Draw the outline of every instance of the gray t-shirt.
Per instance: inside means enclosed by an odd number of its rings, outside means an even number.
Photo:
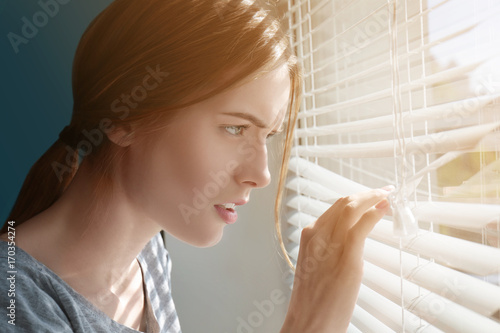
[[[105,333],[120,332],[130,333],[138,331],[127,327],[113,320],[77,292],[51,270],[17,246],[14,253],[8,242],[0,241],[0,260],[1,264],[0,293],[1,304],[0,317],[0,332],[33,332],[42,333],[79,332],[84,333],[101,332]],[[181,333],[178,318],[172,298],[170,278],[171,270],[171,261],[160,234],[156,234],[137,257],[143,272],[147,298],[146,300],[147,332],[176,333]]]

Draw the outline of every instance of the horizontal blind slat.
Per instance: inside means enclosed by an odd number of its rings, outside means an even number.
[[[347,27],[341,31],[337,33],[334,37],[329,39],[325,39],[319,42],[315,43],[313,49],[303,55],[303,58],[306,58],[321,50],[331,42],[353,29],[354,29],[367,20],[373,17],[373,14],[385,7],[387,7],[387,4],[383,4],[368,14],[358,20],[353,24]],[[312,38],[312,33],[308,32],[303,38],[301,42],[302,43],[306,42],[308,39]],[[335,16],[329,19],[332,20],[336,17]],[[371,38],[376,38],[379,36],[377,35]]]
[[[301,16],[300,20],[299,20],[291,26],[291,30],[296,28],[300,25],[306,23],[311,17],[313,15],[319,10],[331,1],[329,0],[322,0],[320,3],[312,7],[309,12],[307,12]],[[298,11],[300,6],[307,3],[309,1],[307,0],[303,0],[291,7],[292,12],[293,11]]]
[[[351,319],[351,323],[355,325],[356,327],[360,329],[360,332],[371,333],[395,333],[395,331],[386,326],[386,325],[362,308],[356,305],[354,309],[353,314]]]
[[[452,301],[488,317],[492,316],[500,310],[500,287],[463,273],[424,259],[368,238],[365,246],[364,259],[396,275],[400,274],[409,281],[421,286]]]
[[[412,81],[400,84],[399,88],[402,94],[403,93],[429,85],[438,84],[436,83],[451,81],[459,78],[474,70],[488,60],[483,60],[472,63],[454,67],[450,69],[446,69]],[[361,96],[337,103],[333,104],[332,107],[336,107],[348,105],[352,105],[351,106],[376,100],[386,97],[392,96],[392,88],[388,88],[384,89],[381,89],[368,94],[365,94]],[[304,96],[307,97],[313,96],[317,94],[324,93],[336,88],[338,87],[334,84],[325,86],[304,92]],[[348,91],[352,91],[352,88],[348,87],[342,87],[338,89],[340,93],[344,90]],[[380,82],[383,81],[380,77],[376,79]],[[388,75],[386,79],[390,79]]]
[[[489,95],[485,96],[480,96],[439,105],[407,111],[402,114],[403,123],[406,125],[417,122],[422,122],[434,120],[446,120],[447,123],[455,123],[468,116],[472,116],[484,107],[500,96],[500,95]],[[376,117],[328,125],[295,129],[295,137],[318,136],[347,133],[392,127],[394,121],[393,114]],[[315,114],[309,114],[308,117],[313,116]]]
[[[464,228],[473,228],[478,229],[486,227],[487,224],[493,221],[500,220],[500,205],[451,202],[438,202],[440,201],[428,202],[422,201],[417,203],[415,208],[412,209],[413,214],[420,220],[432,222],[435,224]]]
[[[391,329],[397,332],[402,332],[403,314],[405,318],[405,332],[411,333],[409,332],[419,333],[423,332],[430,333],[442,333],[442,331],[436,328],[408,311],[403,309],[398,305],[374,291],[365,285],[361,284],[357,304]]]
[[[444,235],[438,233],[421,230],[416,237],[401,238],[403,248],[411,252],[418,253],[434,259],[451,267],[475,274],[483,276],[500,272],[500,249]],[[298,211],[308,214],[317,218],[323,214],[331,205],[308,197],[297,195],[289,198],[286,202],[287,206]],[[398,247],[400,243],[400,238],[394,236],[393,227],[393,222],[386,220],[381,220],[374,228],[370,235],[372,238],[392,245]]]
[[[293,177],[287,182],[286,187],[287,189],[299,192],[300,193],[311,196],[319,200],[332,204],[341,197],[341,195],[316,182],[300,177]]]
[[[323,214],[331,205],[318,200],[303,196],[299,195],[295,195],[286,199],[286,205],[289,207],[316,217],[317,218]]]
[[[485,137],[500,126],[500,123],[488,124],[472,126],[410,138],[406,138],[406,154],[425,154],[446,153],[450,151],[456,151],[473,149]],[[349,158],[393,157],[394,151],[395,140],[387,140],[374,142],[344,144],[330,145],[296,146],[292,149],[292,156],[294,154],[305,157]]]
[[[394,302],[398,302],[403,297],[406,309],[411,312],[427,321],[438,328],[446,331],[459,332],[500,332],[500,324],[490,319],[480,315],[468,309],[450,301],[436,294],[427,291],[409,281],[403,280],[403,295],[401,295],[400,282],[400,277],[384,270],[379,267],[366,261],[364,267],[366,273],[363,278],[363,283]]]
[[[373,19],[376,14],[383,11],[384,13],[388,14],[387,9],[387,3],[382,3],[381,5],[365,15],[352,24],[347,26],[341,31],[331,38],[323,39],[319,43],[315,43],[316,47],[309,52],[304,54],[303,57],[308,57],[320,50],[330,43],[335,42],[339,37],[352,30],[357,28],[362,24],[371,19]],[[313,30],[302,35],[302,41],[292,44],[295,46],[301,43],[305,43],[328,22],[334,21],[337,16],[342,14],[342,11],[350,6],[346,5],[340,10],[335,12],[335,14],[327,18],[320,23]],[[400,22],[397,27],[398,31],[403,31],[408,28],[408,26],[416,23],[418,24],[420,19],[427,16],[433,10],[439,6],[437,6],[415,14],[411,17],[408,17],[404,22]],[[381,28],[379,33],[372,36],[362,45],[357,45],[357,48],[361,49],[373,43],[373,41],[378,40],[382,36],[390,35],[388,31]],[[307,14],[303,16],[307,19],[300,22],[305,24],[305,21],[310,19],[310,15]],[[290,28],[297,29],[299,24],[295,24]],[[326,4],[324,0],[321,4],[322,5]],[[379,24],[380,20],[378,20]]]
[[[293,211],[289,213],[288,212],[286,221],[291,224],[297,227],[304,227],[316,221],[317,218],[311,215],[305,213],[303,212]],[[298,240],[294,242],[298,243]]]
[[[500,218],[500,205],[436,201],[432,202],[426,201],[421,201],[415,203],[411,202],[412,211],[417,218],[439,224],[457,227],[482,228],[487,224]],[[364,191],[368,188],[337,175],[313,163],[303,160],[293,159],[294,163],[300,161],[302,165],[302,173],[304,177],[313,176],[314,181],[308,178],[294,177],[288,182],[286,187],[290,190],[297,191],[315,198],[324,202],[323,208],[328,207],[328,204],[332,204],[340,197],[351,193],[347,192],[338,193],[342,190],[343,183],[347,183],[351,186]],[[450,153],[450,158],[443,160],[446,162],[458,156]],[[331,185],[337,190],[330,190]],[[303,170],[307,168],[311,168],[306,172]],[[307,205],[314,205],[308,201]],[[423,176],[424,173],[420,173],[419,176]],[[444,154],[441,158],[447,157]],[[439,159],[434,162],[440,162]],[[340,178],[342,182],[338,182]]]
[[[347,333],[362,333],[362,331],[360,330],[351,323],[350,322],[347,330]]]
[[[300,242],[302,227],[291,227],[287,229],[287,238],[293,242],[298,245]]]
[[[460,36],[473,30],[478,24],[474,23],[435,40],[423,44],[412,50],[412,52],[406,52],[402,46],[399,51],[399,61],[406,61],[407,58],[415,54],[420,54],[436,46]],[[360,52],[361,49],[368,47],[373,43],[379,40],[384,35],[379,35],[368,40],[360,47],[354,48],[348,52],[344,52],[339,55],[334,55],[330,57],[323,58],[322,65],[317,67],[312,70],[305,73],[304,76],[305,78],[325,70],[329,66],[338,62],[356,53]],[[390,66],[390,61],[389,59],[382,62],[381,65]]]
[[[421,230],[417,236],[401,239],[403,249],[413,253],[417,253],[433,259],[450,267],[481,276],[496,274],[500,273],[500,249],[433,232],[430,232]],[[374,228],[370,234],[370,237],[377,240],[391,245],[395,247],[399,247],[400,239],[393,236],[393,229],[392,222],[385,220],[381,220]]]
[[[369,188],[365,186],[333,172],[303,158],[297,157],[292,157],[289,162],[288,168],[290,171],[300,175],[310,180],[317,182],[330,189],[334,190],[344,196],[368,190]]]

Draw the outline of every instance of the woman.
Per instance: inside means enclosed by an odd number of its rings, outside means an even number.
[[[158,234],[162,230],[194,246],[212,246],[221,239],[223,228],[237,219],[235,207],[247,203],[252,189],[266,186],[271,181],[267,165],[266,138],[285,129],[286,133],[280,185],[283,189],[287,161],[300,98],[300,72],[285,34],[264,5],[251,1],[149,0],[116,0],[91,23],[82,37],[74,59],[73,76],[74,107],[71,122],[60,134],[59,138],[30,170],[3,231],[1,246],[2,264],[8,262],[6,253],[15,253],[16,264],[4,271],[15,270],[13,280],[1,282],[2,289],[9,289],[14,281],[15,297],[7,298],[6,308],[14,306],[14,322],[2,322],[2,331],[18,329],[41,332],[181,332],[170,290],[170,260]],[[347,329],[362,275],[362,253],[364,240],[373,226],[388,211],[387,190],[380,189],[340,199],[312,225],[303,231],[293,290],[282,332],[341,332]],[[281,206],[278,196],[276,210]]]

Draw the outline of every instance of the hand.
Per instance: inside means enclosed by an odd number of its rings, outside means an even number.
[[[365,239],[375,225],[389,210],[388,195],[391,187],[373,190],[346,197],[340,199],[332,206],[314,223],[304,228],[301,235],[300,248],[297,262],[293,289],[287,314],[281,333],[290,333],[295,332],[306,333],[310,332],[319,333],[345,332],[348,327],[356,301],[359,290],[363,272],[363,251]]]

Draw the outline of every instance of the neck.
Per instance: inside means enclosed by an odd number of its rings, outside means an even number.
[[[78,291],[85,295],[98,294],[104,290],[112,291],[122,284],[124,276],[132,276],[131,272],[137,269],[136,257],[147,243],[160,229],[156,224],[145,216],[129,202],[124,192],[117,185],[105,200],[97,199],[95,191],[97,181],[84,166],[78,171],[70,185],[61,197],[51,207],[19,226],[17,244],[51,269]]]

